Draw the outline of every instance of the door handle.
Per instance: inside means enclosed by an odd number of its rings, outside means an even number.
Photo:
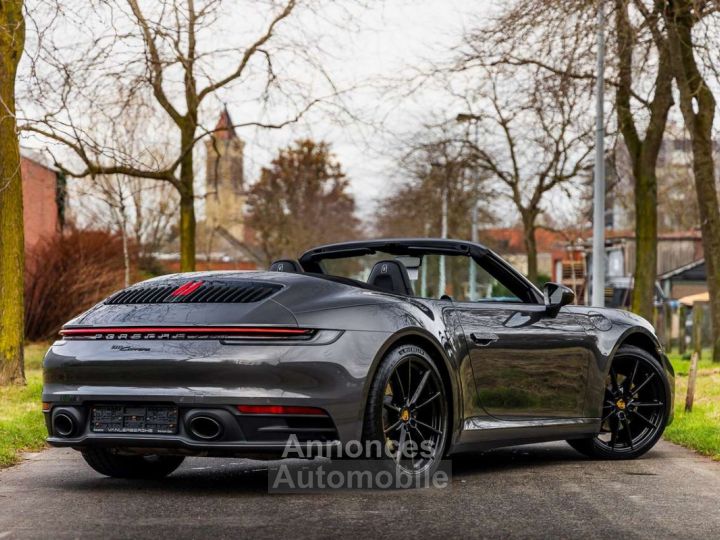
[[[498,336],[496,334],[484,333],[471,333],[470,336],[473,342],[480,346],[487,346],[494,342],[498,340]]]

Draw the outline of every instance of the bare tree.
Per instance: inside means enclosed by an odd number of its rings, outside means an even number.
[[[128,201],[131,197],[130,186],[127,186],[124,178],[118,175],[99,178],[95,185],[101,197],[102,201],[109,211],[110,216],[115,229],[119,232],[121,239],[123,254],[124,280],[124,286],[127,287],[131,284],[131,262],[129,241],[128,237],[129,221],[129,214]]]
[[[634,189],[635,230],[637,242],[633,310],[647,318],[652,317],[654,284],[657,270],[657,180],[656,171],[661,144],[669,111],[672,105],[671,73],[668,48],[655,46],[650,29],[643,16],[647,3],[640,0],[614,0],[608,18],[610,22],[606,29],[609,54],[606,61],[606,83],[614,92],[617,126],[629,153]],[[563,78],[569,83],[585,84],[595,79],[594,67],[595,57],[594,46],[597,4],[593,2],[575,2],[533,0],[510,4],[485,32],[476,34],[482,41],[483,51],[491,51],[492,61],[498,64],[520,67],[534,65]]]
[[[447,197],[447,205],[451,210],[448,214],[448,236],[454,238],[468,238],[472,237],[471,220],[473,207],[477,205],[479,210],[478,224],[485,225],[495,222],[493,203],[495,194],[489,185],[488,176],[478,169],[473,154],[473,149],[458,138],[457,129],[433,130],[430,126],[427,133],[421,134],[417,138],[428,137],[427,141],[417,140],[410,142],[410,148],[399,160],[398,167],[405,180],[390,194],[386,194],[378,203],[373,225],[376,233],[386,237],[406,237],[439,236],[441,232],[441,207],[443,197]]]
[[[157,252],[172,239],[179,203],[177,194],[170,184],[164,183],[151,182],[141,178],[130,178],[126,180],[129,185],[132,200],[130,226],[131,232],[137,252],[139,269],[151,273],[156,273],[159,269],[156,258]]]
[[[635,222],[636,238],[635,265],[632,310],[648,319],[652,318],[654,303],[654,285],[657,278],[657,164],[669,111],[673,103],[672,92],[672,79],[669,52],[665,46],[653,51],[652,46],[643,43],[641,25],[633,25],[629,0],[616,0],[615,27],[617,38],[618,85],[616,92],[618,126],[628,150],[635,181]],[[652,97],[646,104],[648,117],[644,133],[640,134],[638,115],[631,102],[635,79],[648,77],[648,58],[657,57],[657,64]],[[633,61],[633,55],[639,47],[641,49],[640,60]],[[639,71],[640,77],[632,76]]]
[[[666,127],[667,110],[672,106],[672,79],[677,83],[679,106],[690,140],[693,158],[692,163],[698,215],[702,233],[714,337],[713,359],[720,362],[720,219],[714,159],[713,125],[716,112],[716,101],[708,77],[714,77],[718,83],[717,49],[720,45],[717,38],[720,21],[720,4],[716,1],[692,0],[616,0],[615,26],[618,43],[617,54],[619,80],[615,82],[617,89],[618,121],[630,153],[640,158],[634,164],[636,180],[636,233],[638,240],[635,287],[633,307],[647,317],[652,295],[649,278],[654,276],[655,244],[648,231],[658,223],[654,208],[657,199],[656,172],[651,177],[648,173],[651,166],[657,167],[662,135]],[[647,99],[630,89],[632,75],[653,98]],[[632,112],[628,106],[631,97],[645,106],[644,110]],[[639,138],[636,126],[639,118],[646,122],[644,139]],[[633,50],[639,46],[645,51],[636,65],[632,58]],[[652,59],[655,59],[655,78],[651,78]],[[652,247],[652,259],[648,250]]]
[[[17,68],[24,48],[25,28],[22,0],[3,0],[0,4],[0,384],[25,384],[23,355],[24,337],[23,331],[24,311],[23,307],[24,243],[23,209],[19,146],[16,121],[15,92]]]
[[[720,6],[717,2],[688,0],[667,0],[655,3],[655,10],[644,12],[645,20],[651,26],[659,48],[669,48],[674,77],[679,91],[679,104],[686,128],[690,135],[693,157],[693,167],[707,273],[707,283],[709,291],[713,336],[713,360],[720,363],[720,213],[716,183],[712,132],[716,109],[716,98],[703,72],[702,51],[707,48],[717,53],[717,30],[720,18]],[[705,32],[698,37],[696,33],[704,28]]]
[[[173,223],[177,214],[178,203],[176,194],[170,185],[141,178],[116,175],[101,175],[93,181],[82,180],[80,184],[73,189],[73,198],[84,201],[82,205],[73,211],[73,216],[78,223],[89,225],[94,229],[113,231],[119,235],[123,251],[124,279],[126,287],[132,282],[133,261],[136,260],[138,269],[155,272],[155,254],[162,246],[170,241]],[[99,204],[90,204],[95,201]]]
[[[308,85],[286,78],[287,66],[294,61],[310,68],[318,68],[307,45],[279,39],[290,18],[307,0],[268,0],[262,3],[252,3],[253,36],[247,39],[236,31],[218,35],[216,28],[233,15],[237,5],[215,0],[165,0],[145,3],[138,0],[109,0],[91,4],[95,10],[90,10],[87,3],[78,4],[79,29],[90,37],[71,51],[62,43],[70,21],[64,21],[62,35],[46,41],[39,56],[37,73],[49,72],[51,76],[32,82],[31,95],[41,104],[42,113],[33,115],[31,106],[23,128],[70,150],[73,159],[56,159],[56,164],[67,176],[80,177],[114,174],[155,180],[169,183],[179,193],[180,206],[181,270],[187,271],[195,268],[195,193],[194,150],[200,140],[215,130],[202,124],[202,112],[208,109],[208,100],[219,92],[242,88],[246,98],[257,100],[257,106],[252,118],[225,129],[249,126],[273,129],[295,122],[321,98],[309,96]],[[138,115],[147,121],[145,138],[171,137],[174,149],[161,157],[148,152],[127,152],[114,144],[114,130],[120,129],[118,120],[127,115]],[[276,105],[283,101],[282,110],[294,111],[284,118],[274,119],[262,107]],[[160,115],[171,123],[170,133],[163,133],[153,121]],[[95,122],[88,126],[88,110],[94,111]]]
[[[474,155],[479,167],[496,179],[503,195],[510,200],[519,214],[524,234],[524,243],[528,260],[528,279],[537,281],[537,253],[536,232],[541,214],[547,210],[547,195],[554,190],[563,189],[571,195],[572,182],[588,172],[588,160],[593,148],[592,125],[585,113],[588,102],[588,89],[571,84],[566,76],[543,76],[540,69],[533,67],[519,74],[517,68],[509,72],[503,65],[476,66],[478,83],[476,95],[471,101],[472,111],[463,114],[462,118],[472,122],[476,129],[475,138],[468,141],[474,148]]]
[[[656,169],[657,185],[657,216],[659,233],[671,231],[686,231],[700,228],[700,223],[692,169],[692,159],[686,134],[683,129],[672,129],[678,127],[668,123]],[[619,222],[614,223],[615,227],[635,222],[635,211],[633,169],[624,143],[613,150],[613,159],[609,161],[610,168],[614,173],[609,179],[608,192],[612,192],[612,204],[620,211]],[[592,199],[592,186],[588,186],[588,200],[591,205]]]
[[[135,176],[102,174],[91,178],[72,179],[70,186],[72,200],[83,201],[73,209],[72,213],[77,225],[98,229],[111,230],[119,235],[122,240],[125,286],[130,285],[132,278],[132,260],[136,255],[138,267],[153,267],[153,255],[161,246],[170,240],[178,207],[177,192],[170,183]],[[120,128],[114,134],[113,145],[127,155],[153,154],[155,160],[160,161],[163,155],[172,150],[167,141],[143,142],[144,123],[136,115],[120,119]],[[128,104],[142,109],[142,103]]]

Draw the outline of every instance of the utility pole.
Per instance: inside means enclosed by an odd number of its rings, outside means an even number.
[[[471,302],[477,300],[477,284],[476,282],[477,278],[476,274],[477,270],[475,261],[470,256],[469,261],[469,293]],[[478,242],[478,204],[477,200],[472,209],[472,216],[471,223],[472,221],[471,239],[472,243],[477,244]]]
[[[442,192],[441,196],[442,200],[441,219],[441,238],[446,240],[448,233],[448,191],[447,170],[439,171],[443,164],[436,162],[431,162],[431,173],[433,180],[438,180],[442,182]],[[446,282],[446,272],[445,255],[439,255],[438,289],[437,296],[438,298],[445,294]]]
[[[444,182],[442,194],[442,213],[441,236],[442,239],[447,239],[448,233],[448,225],[447,221],[448,215],[448,189],[447,182]],[[446,271],[445,256],[440,254],[439,282],[438,293],[439,297],[445,294],[446,284]]]
[[[597,23],[597,69],[596,92],[596,130],[594,176],[593,232],[592,271],[592,293],[591,306],[604,307],[605,271],[605,173],[604,150],[604,60],[605,50],[604,27],[605,23],[604,0],[598,0]]]
[[[469,113],[460,113],[456,115],[456,122],[461,123],[467,123],[472,122],[474,125],[474,139],[471,146],[477,151],[479,144],[479,121],[483,118],[479,115]],[[469,279],[470,283],[469,290],[470,300],[474,302],[477,298],[477,263],[470,257],[469,264]],[[478,237],[479,201],[476,201],[472,210],[472,224],[471,239],[473,243],[478,244]]]

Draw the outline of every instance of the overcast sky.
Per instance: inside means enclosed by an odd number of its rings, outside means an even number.
[[[506,4],[498,0],[308,0],[318,11],[297,10],[276,28],[271,55],[285,78],[309,87],[307,95],[298,94],[296,103],[263,105],[261,97],[265,87],[267,67],[261,55],[254,66],[255,75],[220,90],[205,100],[199,119],[205,128],[212,128],[225,102],[235,122],[281,120],[294,116],[298,108],[321,91],[315,88],[319,75],[300,60],[295,66],[293,52],[304,49],[293,46],[294,37],[320,49],[308,55],[331,76],[334,85],[343,91],[343,114],[322,104],[311,110],[300,122],[281,130],[243,129],[237,132],[246,142],[245,176],[249,184],[257,180],[260,168],[268,165],[279,149],[304,136],[329,143],[349,178],[361,218],[370,219],[377,200],[389,194],[403,179],[396,162],[408,143],[421,132],[425,124],[453,118],[465,108],[432,81],[406,96],[411,76],[435,63],[451,60],[466,31],[477,28]],[[32,79],[29,73],[42,73],[42,65],[31,66],[33,35],[37,28],[49,28],[59,49],[67,58],[83,60],[83,47],[95,43],[98,34],[121,46],[107,54],[107,62],[120,64],[124,58],[131,58],[142,73],[145,68],[143,47],[134,21],[124,1],[90,3],[86,0],[63,0],[57,4],[43,0],[27,0],[29,15],[27,53],[20,67],[20,78]],[[270,19],[278,13],[280,0],[227,0],[218,6],[219,15],[212,28],[205,28],[198,41],[203,49],[221,49],[204,57],[208,79],[217,81],[234,70],[243,50],[266,29]],[[158,149],[152,144],[180,137],[162,110],[157,124],[131,108],[141,127],[143,140],[150,139],[146,147]],[[38,105],[41,100],[19,85],[20,118],[38,118],[54,107]],[[92,118],[91,112],[105,109],[89,97],[87,103],[77,103],[73,121],[84,121],[101,130],[116,124]],[[560,214],[570,214],[580,198],[557,190],[546,197],[543,207],[566,210]],[[184,112],[183,93],[175,91],[184,83],[180,71],[165,74],[163,83],[179,111]],[[112,82],[105,97],[120,103],[118,87],[133,79],[131,72],[110,70]],[[202,218],[203,208],[204,144],[197,145],[198,218]],[[506,225],[517,219],[517,213],[506,200],[494,201]],[[49,143],[24,135],[23,146],[39,149],[50,147]],[[154,0],[140,0],[145,12],[156,15],[162,4]],[[71,20],[59,23],[53,8],[60,4]],[[52,150],[64,160],[70,151],[57,146]],[[135,36],[126,42],[116,38],[124,34]],[[605,118],[612,123],[613,113],[608,106]],[[592,119],[594,108],[588,101],[588,119]],[[132,31],[122,27],[123,14]],[[472,80],[467,88],[474,88],[478,80]],[[58,84],[42,87],[57,90]],[[42,6],[50,7],[43,17]],[[124,76],[112,79],[118,71]],[[62,81],[65,71],[58,70]]]
[[[390,192],[401,179],[396,164],[404,143],[421,130],[424,123],[443,117],[452,118],[461,110],[449,100],[447,94],[429,84],[409,96],[402,96],[406,85],[398,82],[434,62],[448,61],[466,30],[484,20],[501,3],[483,0],[340,0],[334,4],[321,1],[320,17],[305,14],[283,21],[277,31],[281,39],[293,32],[304,34],[304,39],[321,40],[327,54],[317,59],[339,89],[355,89],[343,95],[344,109],[358,119],[320,107],[312,110],[297,124],[275,131],[246,128],[237,132],[246,142],[246,179],[254,183],[261,167],[268,164],[279,148],[305,136],[329,142],[348,176],[362,217],[370,216],[377,200]],[[239,40],[240,47],[265,27],[268,18],[277,9],[270,9],[260,0],[244,2],[225,2],[217,29],[198,38],[207,47],[229,48],[222,59],[209,67],[225,74],[237,62],[238,52],[234,40]],[[75,28],[61,26],[50,16],[48,22],[66,55],[82,55],[82,44],[90,43],[110,25],[118,24],[117,16],[90,12],[82,0],[76,0],[73,4],[76,13]],[[200,121],[211,128],[215,122],[208,111],[217,116],[224,101],[236,123],[257,118],[259,102],[241,85],[222,89],[207,102]],[[27,114],[42,114],[42,109],[20,96],[20,102]],[[280,107],[270,112],[275,120],[294,115],[294,110],[283,111]],[[303,66],[290,76],[300,79],[314,77]],[[22,144],[32,147],[49,146],[45,143],[26,137]],[[130,51],[122,48],[109,56],[110,61]],[[88,116],[87,108],[79,104],[78,118]],[[198,170],[201,183],[205,168],[199,162]],[[333,13],[333,5],[342,7],[338,16]],[[29,71],[27,56],[21,69]],[[164,137],[166,132],[161,129],[153,136]],[[52,150],[62,156],[63,149],[57,147]],[[341,23],[349,11],[348,25]],[[171,72],[164,79],[172,84]],[[99,107],[92,101],[87,107]],[[153,2],[144,5],[150,10]],[[202,215],[202,203],[197,207]]]
[[[321,113],[311,114],[298,125],[280,132],[245,131],[244,136],[248,138],[247,175],[254,178],[260,165],[267,163],[273,149],[303,135],[307,135],[330,142],[351,181],[360,212],[366,216],[373,210],[375,200],[388,192],[399,179],[396,174],[395,159],[400,152],[403,139],[422,128],[423,123],[432,119],[433,111],[445,109],[447,96],[429,87],[407,98],[399,98],[400,88],[386,91],[386,81],[427,65],[431,61],[447,60],[452,47],[458,44],[466,28],[489,13],[491,2],[460,0],[388,0],[375,2],[376,7],[358,10],[357,31],[346,33],[339,29],[333,29],[334,37],[342,45],[324,62],[337,85],[342,88],[373,82],[372,88],[364,87],[347,95],[347,106],[364,121],[339,125],[333,119]],[[367,124],[365,120],[373,122],[383,121],[384,131]]]

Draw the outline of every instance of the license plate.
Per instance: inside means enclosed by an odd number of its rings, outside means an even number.
[[[177,424],[178,412],[176,407],[164,406],[118,405],[100,405],[92,407],[91,422],[91,431],[99,433],[148,433],[173,434],[177,433]]]

